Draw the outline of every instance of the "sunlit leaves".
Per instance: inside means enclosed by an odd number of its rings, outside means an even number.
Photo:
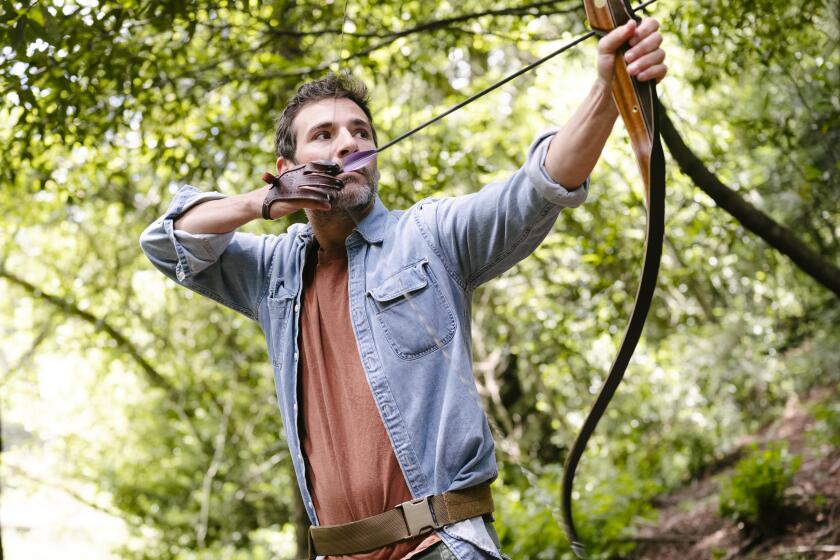
[[[37,287],[32,293],[0,280],[3,331],[4,399],[16,435],[9,453],[41,446],[42,424],[20,421],[40,391],[45,370],[91,373],[76,379],[91,396],[54,448],[68,459],[66,475],[95,480],[139,536],[125,556],[171,558],[270,557],[269,533],[287,535],[295,519],[294,488],[261,333],[254,323],[165,280],[141,256],[136,241],[143,228],[163,212],[173,191],[184,182],[230,194],[260,187],[259,174],[273,168],[273,121],[300,79],[348,68],[370,83],[379,138],[391,139],[522,66],[583,29],[579,4],[562,1],[520,11],[503,2],[373,2],[289,3],[223,2],[68,2],[2,3],[0,56],[0,212],[0,264]],[[837,304],[789,263],[739,226],[670,164],[665,253],[658,288],[642,343],[618,395],[583,462],[578,517],[585,534],[611,537],[595,554],[624,554],[633,516],[647,515],[650,496],[699,472],[741,434],[767,418],[792,393],[837,374]],[[478,381],[500,449],[499,528],[508,551],[518,558],[557,558],[568,551],[552,513],[558,493],[559,466],[607,370],[633,301],[643,247],[644,211],[635,162],[619,124],[593,177],[587,204],[562,214],[554,231],[535,254],[475,293],[473,343]],[[745,198],[788,226],[830,260],[838,259],[838,64],[836,7],[810,0],[796,3],[724,1],[698,4],[659,1],[653,8],[664,25],[672,75],[659,89],[679,129],[708,166]],[[381,155],[381,195],[387,206],[403,209],[422,197],[465,194],[516,169],[537,132],[562,125],[589,89],[594,42],[508,85]],[[177,391],[177,399],[152,386],[138,355]],[[250,232],[279,232],[299,215],[282,222],[249,224]],[[129,340],[135,356],[103,329],[106,323]],[[100,320],[92,324],[67,311],[79,308]],[[213,464],[217,443],[223,442],[222,460]]]

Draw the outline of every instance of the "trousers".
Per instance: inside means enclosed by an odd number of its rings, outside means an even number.
[[[431,547],[418,556],[414,557],[414,560],[457,560],[456,556],[451,551],[445,544],[444,542],[440,542]],[[489,520],[485,519],[485,523],[492,540],[498,548],[500,546],[499,539],[493,524]],[[503,557],[509,560],[507,556],[503,555]]]
[[[414,557],[417,560],[457,560],[456,557],[443,542],[439,542],[418,556]]]

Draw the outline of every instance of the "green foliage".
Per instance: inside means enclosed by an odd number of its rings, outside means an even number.
[[[735,465],[733,474],[721,480],[719,498],[719,514],[733,520],[764,531],[771,530],[778,527],[786,506],[784,494],[801,463],[801,457],[789,454],[782,444],[774,444],[763,450],[754,445],[750,449],[748,455]]]
[[[625,556],[635,547],[630,538],[634,529],[634,521],[651,517],[653,512],[647,498],[662,489],[649,481],[640,478],[635,470],[619,471],[605,461],[588,462],[576,482],[574,510],[576,528],[586,546],[588,557],[595,559],[605,559]],[[514,558],[551,559],[574,559],[562,528],[559,497],[561,493],[562,469],[558,466],[549,466],[537,473],[526,468],[510,466],[506,469],[503,482],[494,489],[499,514],[496,524],[504,552]]]
[[[812,407],[811,412],[816,422],[816,424],[809,434],[818,444],[827,445],[833,447],[840,447],[840,403],[837,399],[837,392],[835,391],[825,400],[817,403]]]
[[[95,483],[104,502],[128,524],[130,538],[121,557],[173,559],[295,557],[289,542],[298,519],[294,484],[261,333],[256,325],[163,279],[140,254],[136,240],[145,226],[163,212],[175,187],[186,182],[232,195],[260,186],[259,174],[273,166],[272,121],[297,83],[328,69],[349,69],[370,83],[379,136],[385,141],[454,104],[583,29],[580,4],[564,1],[519,10],[509,2],[347,2],[345,33],[340,34],[343,2],[68,2],[4,2],[0,25],[0,270],[30,284],[0,278],[2,394],[6,466],[46,451],[61,459],[53,472],[62,484]],[[581,465],[574,508],[580,530],[595,557],[626,556],[635,518],[650,516],[650,498],[696,475],[735,445],[739,436],[770,420],[793,393],[840,380],[839,302],[716,207],[670,164],[666,247],[656,296],[638,352]],[[533,256],[474,294],[475,372],[500,451],[499,526],[506,551],[517,559],[570,557],[558,520],[560,465],[605,374],[633,301],[644,234],[644,210],[634,160],[619,125],[594,176],[587,205],[562,214],[553,233]],[[659,90],[690,145],[718,176],[833,262],[840,261],[837,149],[840,144],[838,15],[832,3],[723,0],[702,4],[660,0],[652,9],[664,25],[671,75]],[[405,207],[425,196],[466,194],[515,170],[535,132],[562,124],[585,94],[595,52],[593,43],[522,78],[383,154],[381,196],[391,208]],[[838,409],[829,401],[815,412],[822,444],[837,445]],[[249,231],[281,233],[286,222],[248,225]]]

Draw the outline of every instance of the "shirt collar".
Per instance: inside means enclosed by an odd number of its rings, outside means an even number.
[[[380,243],[384,238],[384,234],[388,216],[388,210],[377,195],[375,200],[373,209],[357,224],[354,230],[359,232],[363,239],[369,243]],[[308,243],[314,238],[314,233],[311,224],[306,223],[299,235]]]
[[[368,243],[378,243],[383,240],[388,216],[388,211],[378,196],[376,196],[374,207],[357,225],[355,229]]]

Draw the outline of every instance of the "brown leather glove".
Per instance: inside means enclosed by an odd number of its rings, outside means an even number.
[[[341,171],[341,167],[338,163],[322,160],[307,163],[292,168],[277,176],[267,172],[263,174],[262,179],[271,186],[263,202],[262,209],[262,217],[267,220],[271,220],[270,209],[273,203],[279,201],[296,201],[307,200],[325,202],[330,202],[332,198],[331,193],[343,188],[345,184],[336,177]]]

